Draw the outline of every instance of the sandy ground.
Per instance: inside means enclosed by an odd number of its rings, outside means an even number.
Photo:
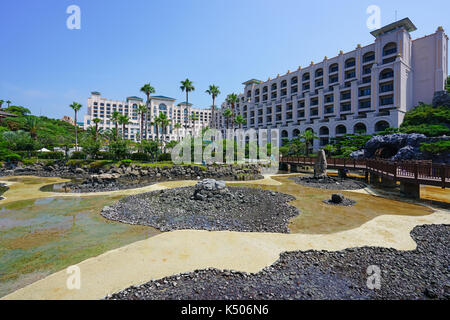
[[[144,283],[150,280],[185,272],[212,267],[220,269],[230,269],[245,272],[257,272],[273,263],[278,259],[281,252],[297,250],[323,250],[336,251],[351,247],[372,246],[389,247],[401,250],[412,250],[416,248],[416,244],[410,236],[410,232],[416,225],[431,224],[450,224],[450,215],[448,211],[440,210],[430,215],[420,216],[381,215],[356,228],[338,233],[313,235],[303,234],[271,234],[267,233],[215,232],[188,230],[169,232],[110,251],[99,256],[88,259],[78,264],[81,282],[80,289],[68,289],[67,282],[70,276],[66,270],[62,270],[2,298],[3,299],[99,299],[107,295],[124,289],[130,286]],[[185,181],[181,185],[179,181],[162,183],[138,189],[133,189],[104,193],[109,195],[116,193],[122,195],[145,192],[165,188],[194,185],[196,181]],[[74,196],[74,194],[55,194],[43,193],[38,190],[42,185],[31,186],[29,192],[22,193],[20,200],[24,200],[24,196],[34,198],[56,196]],[[253,181],[249,183],[277,185],[281,183],[266,176],[263,180]],[[2,179],[0,181],[10,184],[10,188],[14,188],[14,183]],[[366,189],[365,193],[374,194],[374,190]],[[82,196],[100,195],[103,193],[77,195]],[[14,201],[19,199],[7,198],[6,200]],[[63,179],[55,179],[57,183]]]

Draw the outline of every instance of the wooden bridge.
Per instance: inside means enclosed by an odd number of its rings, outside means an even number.
[[[365,159],[359,160],[344,158],[329,158],[327,161],[327,168],[339,170],[361,170],[366,172],[366,178],[372,183],[385,183],[388,179],[392,185],[399,181],[402,189],[406,193],[412,193],[413,197],[418,197],[420,192],[419,185],[427,185],[438,186],[443,188],[450,187],[450,165],[446,164],[434,164],[430,161],[404,161],[398,162],[376,159]],[[280,157],[280,165],[299,166],[314,166],[316,158],[308,157]],[[370,180],[368,176],[370,173]]]

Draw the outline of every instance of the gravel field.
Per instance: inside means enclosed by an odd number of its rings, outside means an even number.
[[[370,247],[348,249],[337,252],[315,251],[302,251],[283,253],[278,261],[256,274],[250,274],[216,269],[198,270],[191,273],[180,274],[149,282],[139,286],[132,286],[120,292],[106,297],[106,299],[150,299],[154,300],[165,299],[209,299],[213,300],[244,299],[450,299],[450,225],[426,225],[417,227],[410,233],[419,246],[414,251],[399,251],[394,249]],[[381,268],[381,288],[373,290],[367,288],[367,267],[375,264]]]
[[[348,178],[342,179],[328,176],[324,178],[316,178],[307,176],[309,177],[295,177],[291,178],[294,182],[302,186],[318,188],[322,189],[335,190],[353,190],[362,189],[367,186],[363,182]]]
[[[185,187],[172,189],[157,191],[125,197],[112,206],[106,207],[100,212],[105,218],[130,224],[148,225],[163,231],[186,229],[207,230],[223,230],[247,232],[266,232],[289,233],[288,227],[289,219],[298,215],[301,211],[286,203],[296,199],[293,196],[254,188],[228,187],[229,193],[206,198],[201,201],[194,198],[195,187]]]

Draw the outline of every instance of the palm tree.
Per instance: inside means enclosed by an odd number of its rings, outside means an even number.
[[[174,128],[176,129],[177,135],[177,140],[179,140],[179,129],[182,127],[180,123],[176,122],[178,123],[175,123]]]
[[[159,126],[161,122],[161,118],[159,117],[163,114],[161,111],[159,115],[154,117],[152,124],[153,125],[155,126],[156,136],[156,140],[158,143],[159,139],[159,128],[160,130]]]
[[[117,142],[118,138],[118,127],[119,121],[121,114],[119,112],[115,111],[111,114],[111,120],[115,125],[115,134],[116,134],[115,139]]]
[[[11,102],[12,101],[8,100],[6,102],[8,105],[8,109],[9,107],[11,103]]]
[[[215,99],[220,93],[219,87],[215,85],[210,85],[208,90],[205,92],[212,96],[212,104],[211,125],[213,129],[214,127],[213,122],[214,124],[215,106]]]
[[[233,93],[232,93],[228,95],[226,99],[226,102],[231,105],[231,109],[233,116],[235,112],[235,104],[239,102],[239,100],[237,94]],[[234,123],[233,118],[231,119],[232,123],[232,128],[234,128]]]
[[[160,113],[159,120],[161,127],[163,136],[167,134],[167,128],[170,123],[170,121],[165,113]],[[165,142],[165,141],[164,137],[162,140]],[[163,148],[165,149],[165,147]],[[165,150],[163,151],[165,152]]]
[[[180,82],[181,84],[180,89],[184,92],[186,92],[186,105],[189,106],[189,92],[194,91],[195,91],[195,87],[193,86],[193,82],[186,78],[186,80]],[[187,123],[188,119],[185,119],[185,128],[187,127]]]
[[[195,120],[196,122],[199,118],[199,116],[194,113],[193,112],[190,118],[190,119],[192,122],[193,131],[193,135],[195,135]]]
[[[32,139],[35,140],[37,139],[37,130],[39,126],[39,121],[37,117],[31,116],[26,116],[25,119],[25,123],[26,127],[29,132]]]
[[[122,126],[122,138],[125,139],[125,134],[126,124],[127,126],[130,122],[130,120],[128,116],[129,115],[120,115],[119,118],[119,124],[123,125]]]
[[[94,118],[92,121],[95,125],[95,141],[97,140],[98,136],[98,125],[101,121],[102,120],[98,118]]]
[[[239,128],[242,129],[242,127],[246,122],[246,121],[242,115],[237,115],[235,118],[234,122],[238,125],[239,125]]]
[[[74,102],[69,106],[74,110],[74,114],[75,130],[75,148],[77,152],[78,150],[78,140],[77,133],[78,135],[77,128],[77,113],[82,107],[82,105],[76,102]]]
[[[138,111],[140,114],[141,119],[140,132],[140,138],[141,142],[143,138],[144,120],[144,113],[146,113],[148,109],[147,108],[147,107],[143,105],[139,105],[138,110]]]
[[[2,105],[5,101],[4,100],[0,100],[0,111],[2,109]]]
[[[146,105],[147,109],[146,114],[145,137],[146,141],[148,138],[148,121],[149,119],[148,112],[150,109],[150,94],[154,93],[156,92],[154,88],[154,87],[151,86],[150,83],[146,83],[140,90],[140,91],[146,94],[147,98]]]
[[[230,108],[226,108],[223,114],[223,115],[226,119],[226,128],[229,129],[229,120],[232,116],[233,118],[233,113]]]
[[[305,144],[305,155],[307,155],[309,154],[310,146],[312,143],[314,139],[318,139],[318,137],[313,134],[315,133],[311,130],[306,130],[298,136],[300,139],[304,140]]]

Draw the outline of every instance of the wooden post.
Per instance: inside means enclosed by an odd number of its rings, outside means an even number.
[[[397,162],[394,162],[394,181],[398,180],[397,179]]]
[[[418,164],[416,161],[414,164],[414,178],[417,182],[418,178]]]

